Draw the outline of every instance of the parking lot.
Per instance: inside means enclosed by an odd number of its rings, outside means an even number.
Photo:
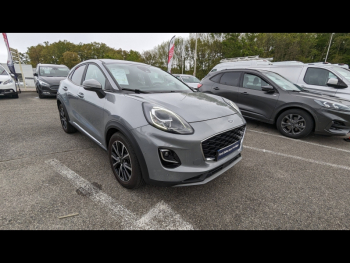
[[[148,185],[136,190],[125,189],[116,181],[110,166],[107,153],[90,139],[81,133],[66,134],[61,127],[55,98],[39,99],[36,92],[23,92],[18,99],[0,98],[0,229],[201,229],[350,229],[350,192],[350,143],[344,141],[342,137],[332,137],[313,135],[301,140],[294,140],[281,136],[275,126],[248,120],[241,162],[214,180],[205,185],[186,187],[160,187]],[[75,215],[62,218],[67,215]]]

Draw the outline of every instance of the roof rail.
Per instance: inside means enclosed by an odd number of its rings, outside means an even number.
[[[249,56],[243,57],[229,58],[220,60],[221,63],[226,62],[233,62],[244,61],[261,60],[271,61],[274,59],[272,58],[259,58],[259,55],[255,56]]]

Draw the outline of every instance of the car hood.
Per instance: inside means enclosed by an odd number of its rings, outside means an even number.
[[[133,97],[145,102],[147,102],[158,105],[170,110],[184,118],[188,123],[195,122],[204,121],[210,119],[219,118],[225,116],[231,115],[237,113],[237,111],[223,101],[222,97],[198,92],[192,93],[163,93],[141,94],[128,94],[127,96]]]
[[[297,92],[299,93],[295,93],[296,96],[313,99],[326,100],[332,101],[346,105],[350,105],[350,101],[340,97],[326,94],[319,92]],[[294,94],[294,92],[289,92],[292,93]]]
[[[63,80],[67,78],[65,77],[46,77],[40,76],[39,79],[45,82],[46,82],[51,85],[59,85],[61,80]]]
[[[5,81],[11,78],[10,76],[6,75],[0,75],[0,81]]]

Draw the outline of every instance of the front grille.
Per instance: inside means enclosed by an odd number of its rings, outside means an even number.
[[[217,151],[225,147],[235,143],[242,139],[243,136],[245,131],[245,125],[225,132],[216,135],[207,139],[202,142],[202,148],[205,159],[210,158],[215,159],[216,157]]]
[[[50,89],[54,90],[58,90],[59,85],[58,87],[58,85],[53,85],[55,86],[50,86]]]

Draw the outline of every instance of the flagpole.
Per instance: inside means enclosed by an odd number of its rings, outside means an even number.
[[[197,33],[195,33],[196,40],[195,45],[195,49],[194,64],[194,71],[193,76],[196,76],[196,64],[197,50]]]
[[[334,33],[332,33],[331,36],[328,48],[326,56],[325,61],[326,62],[328,55],[328,54],[330,47],[332,39]]]

